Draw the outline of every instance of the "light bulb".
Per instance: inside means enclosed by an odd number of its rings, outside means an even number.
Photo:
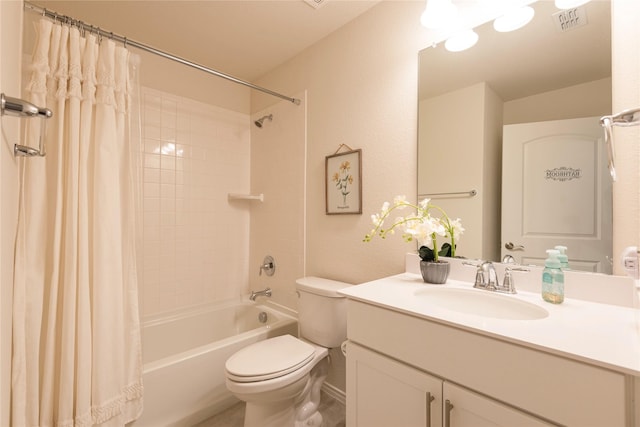
[[[591,0],[555,0],[555,6],[560,9],[570,9],[578,7],[583,5],[589,2]]]
[[[528,6],[513,9],[507,12],[503,15],[494,20],[493,26],[496,31],[501,32],[508,32],[516,30],[523,27],[531,21],[535,14],[534,9]]]
[[[453,52],[457,52],[465,50],[475,45],[479,38],[478,34],[472,30],[468,29],[455,34],[447,39],[445,43],[445,48],[449,51]]]
[[[430,29],[441,29],[451,25],[457,17],[458,11],[457,7],[453,4],[451,0],[427,0],[425,11],[422,14],[420,20],[423,26]]]

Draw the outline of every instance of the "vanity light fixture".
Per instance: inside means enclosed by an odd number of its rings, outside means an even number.
[[[570,9],[578,7],[583,5],[589,2],[591,0],[555,0],[555,6],[560,9]]]
[[[447,39],[445,43],[445,47],[448,51],[455,52],[459,52],[467,49],[475,45],[478,41],[479,37],[477,33],[471,29],[465,29],[455,34]]]
[[[533,19],[535,12],[533,8],[529,6],[522,7],[516,8],[508,11],[503,15],[494,20],[493,25],[495,30],[499,32],[507,32],[514,31],[525,26],[527,24]]]
[[[421,16],[420,21],[423,26],[430,29],[440,29],[449,27],[454,23],[458,16],[458,9],[452,2],[452,0],[427,0],[425,9]]]

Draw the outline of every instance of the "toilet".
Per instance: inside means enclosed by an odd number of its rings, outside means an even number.
[[[327,374],[329,363],[328,356],[330,348],[339,347],[346,338],[346,298],[338,294],[337,290],[350,286],[346,283],[315,277],[305,277],[295,281],[298,296],[299,338],[288,335],[279,336],[252,344],[238,351],[227,360],[225,366],[227,389],[238,398],[246,402],[244,427],[251,427],[321,427],[322,417],[318,411],[321,387]]]

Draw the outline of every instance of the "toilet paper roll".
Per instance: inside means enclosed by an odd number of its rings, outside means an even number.
[[[347,352],[347,346],[348,340],[345,340],[341,345],[340,347],[343,354],[346,358]]]

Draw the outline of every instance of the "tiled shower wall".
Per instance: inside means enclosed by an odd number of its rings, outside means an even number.
[[[250,185],[250,133],[249,116],[147,88],[142,88],[143,176],[143,255],[142,282],[140,286],[140,310],[143,318],[191,306],[227,300],[248,292],[249,227],[249,204],[228,201],[228,193],[247,193]]]

